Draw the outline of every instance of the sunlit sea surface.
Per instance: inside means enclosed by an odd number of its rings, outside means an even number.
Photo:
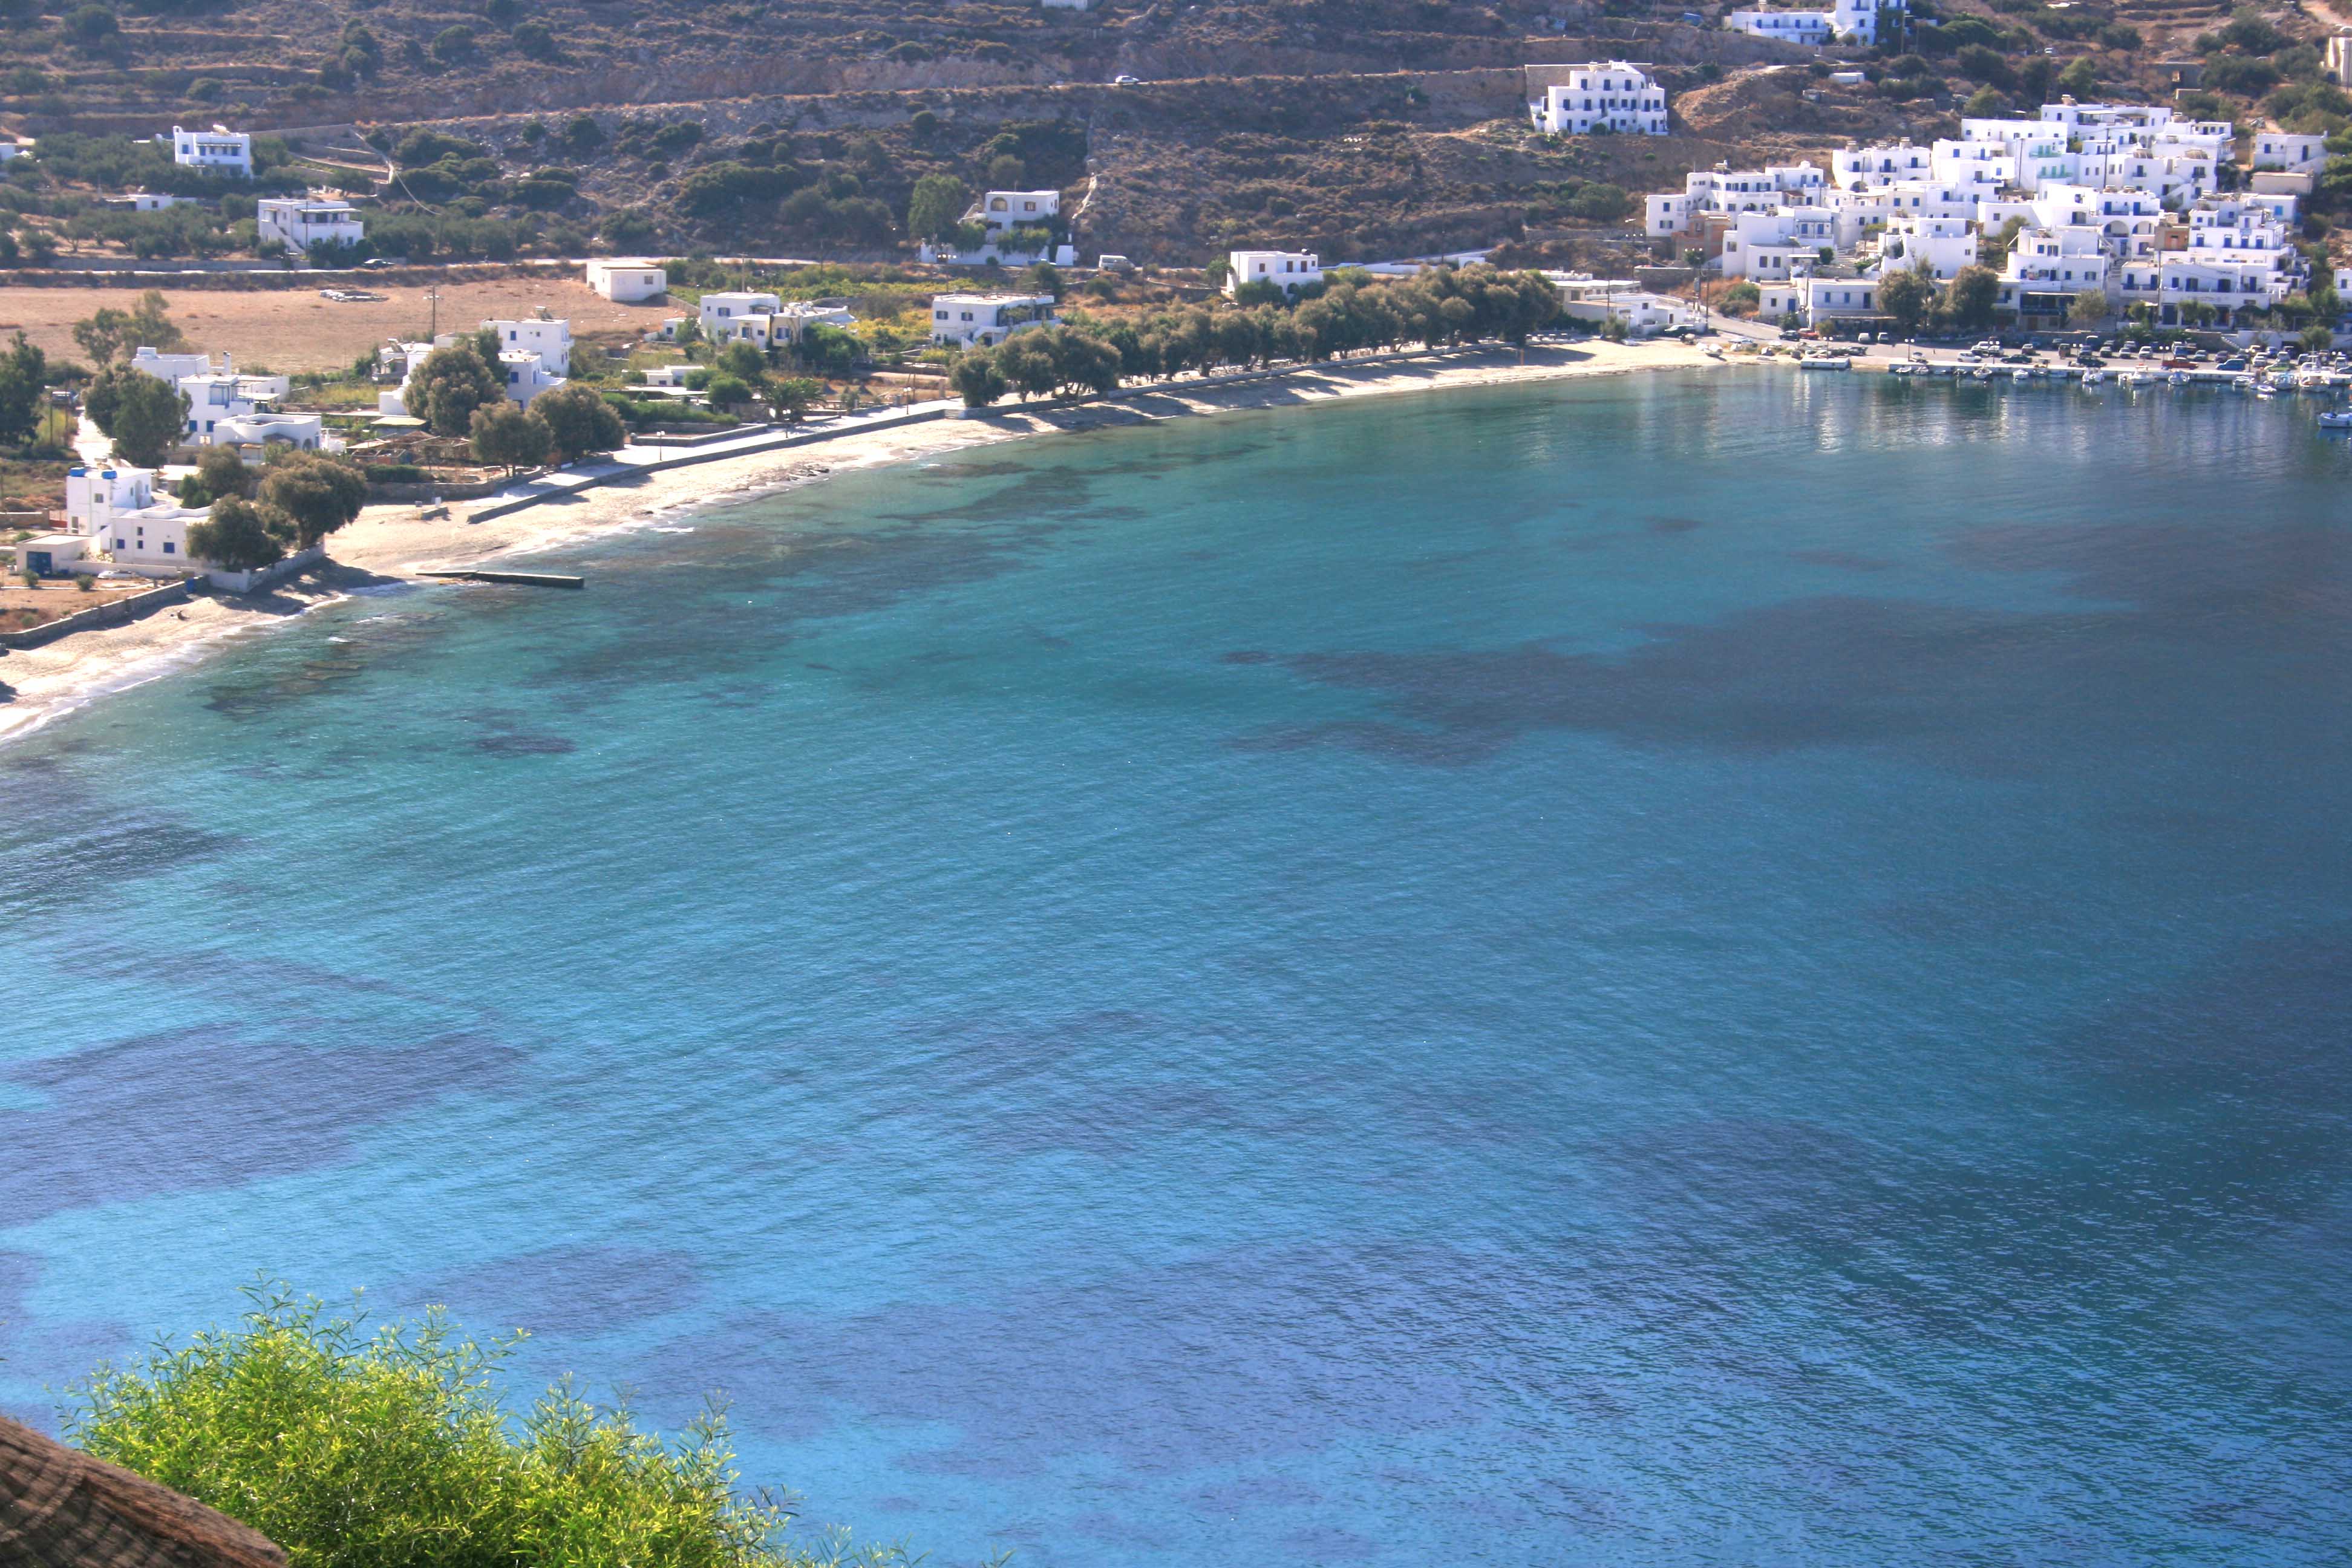
[[[667,1426],[726,1392],[748,1479],[798,1491],[805,1517],[968,1564],[1011,1547],[1015,1565],[2343,1563],[2352,1551],[2352,463],[2303,402],[1738,374],[1381,399],[993,447],[682,518],[550,557],[588,590],[391,589],[321,610],[0,749],[0,1405],[42,1419],[91,1363],[231,1316],[257,1272],[392,1314],[441,1301],[473,1329],[529,1328],[521,1385],[572,1370]]]

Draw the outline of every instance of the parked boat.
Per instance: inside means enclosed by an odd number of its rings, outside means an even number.
[[[2104,384],[2108,378],[2105,370],[2098,368],[2093,368],[2084,372],[2079,384],[2087,388]]]
[[[2033,373],[2031,368],[2020,367],[2011,372],[2011,379],[2015,383],[2030,383],[2033,378]]]
[[[1799,359],[1800,368],[1809,370],[1833,371],[1846,371],[1851,369],[1851,363],[1844,355],[1805,355]]]
[[[2324,429],[2352,429],[2352,408],[2323,411],[2316,417],[2317,426]]]
[[[2186,372],[2175,369],[2166,377],[2166,384],[2169,386],[2177,388],[2189,385],[2189,378]]]

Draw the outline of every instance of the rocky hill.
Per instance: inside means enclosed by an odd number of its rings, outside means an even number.
[[[944,173],[973,190],[1012,180],[1062,187],[1078,248],[1181,263],[1241,242],[1299,245],[1349,259],[1533,237],[1602,248],[1625,243],[1623,194],[1673,186],[1691,167],[1817,154],[1853,137],[1937,133],[1967,105],[2028,104],[2063,87],[2158,96],[2185,84],[2214,113],[2337,112],[2311,83],[2324,17],[2292,10],[2231,16],[2207,0],[1934,0],[1907,35],[1873,51],[1834,51],[1869,74],[1860,87],[1828,82],[1828,58],[1721,31],[1719,14],[1630,0],[1100,0],[1082,13],[1017,0],[735,0],[657,6],[636,0],[142,0],[142,8],[17,0],[0,43],[0,116],[32,135],[118,137],[215,120],[282,136],[285,179],[330,181],[387,204],[377,231],[446,255],[579,246],[886,258],[909,251],[908,203],[918,179]],[[1675,135],[1553,142],[1535,136],[1523,120],[1522,64],[1613,56],[1650,61],[1675,95]]]

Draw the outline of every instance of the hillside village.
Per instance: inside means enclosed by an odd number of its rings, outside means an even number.
[[[1679,12],[1670,20],[1591,9],[1270,6],[1244,61],[1265,74],[1069,83],[1061,72],[1170,62],[1244,8],[956,7],[957,25],[858,58],[838,35],[795,68],[808,91],[626,109],[577,107],[597,86],[525,29],[565,13],[495,0],[485,14],[509,39],[387,47],[397,6],[336,22],[343,52],[314,71],[351,106],[383,109],[430,80],[446,106],[513,74],[508,47],[537,61],[532,112],[289,125],[321,98],[282,69],[195,86],[137,61],[161,27],[100,28],[67,78],[19,68],[0,154],[0,252],[19,311],[120,297],[19,348],[13,374],[40,384],[14,427],[19,570],[55,576],[215,570],[225,582],[314,557],[334,515],[365,502],[483,495],[523,474],[652,441],[727,439],[944,398],[972,405],[1356,352],[1570,331],[1636,336],[1740,320],[1807,336],[2102,328],[2146,335],[2213,331],[2332,352],[2352,259],[2335,227],[2352,186],[2352,34],[2302,14],[2039,5],[1982,15],[1921,4]],[[310,363],[264,364],[233,325],[192,342],[149,284],[176,279],[175,300],[235,300],[231,321],[327,306]],[[317,527],[238,510],[287,458],[349,474],[350,503]],[[540,303],[442,330],[443,296],[527,279]],[[202,101],[204,115],[135,128],[100,84]],[[415,298],[429,319],[362,341],[333,317]],[[791,12],[739,16],[764,40],[793,36]],[[63,47],[40,25],[10,35],[20,52]],[[1343,11],[1399,24],[1391,32],[1333,30]],[[238,542],[206,529],[226,495]],[[224,32],[282,12],[266,5],[231,13]]]

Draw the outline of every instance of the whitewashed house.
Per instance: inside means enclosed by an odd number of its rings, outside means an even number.
[[[89,540],[89,551],[129,569],[146,567],[201,569],[203,563],[190,558],[186,540],[187,527],[208,517],[206,510],[183,508],[167,500],[158,501],[153,488],[154,471],[125,464],[101,469],[76,467],[68,471],[64,505],[70,531]]]
[[[102,205],[112,209],[135,213],[147,213],[163,211],[177,205],[189,203],[191,199],[168,194],[135,190],[100,198]]]
[[[716,343],[727,343],[746,335],[739,330],[744,320],[760,315],[773,315],[784,306],[780,295],[737,289],[721,289],[702,296],[694,308],[694,321],[700,322],[704,336]]]
[[[1323,275],[1318,254],[1272,250],[1234,250],[1229,254],[1229,269],[1224,290],[1230,297],[1247,284],[1269,282],[1287,293],[1321,282]]]
[[[1651,292],[1632,280],[1595,279],[1584,273],[1548,272],[1544,275],[1559,290],[1562,313],[1569,318],[1601,327],[1613,321],[1622,323],[1630,336],[1646,336],[1685,326],[1700,327],[1705,325],[1705,310],[1693,301]]]
[[[1722,240],[1720,268],[1725,277],[1755,279],[1785,279],[1820,261],[1824,250],[1834,252],[1834,216],[1827,207],[1792,206],[1766,211],[1741,213],[1731,217]]]
[[[2066,318],[2071,313],[2075,298],[2088,289],[2105,294],[2111,269],[2100,229],[2086,224],[2055,228],[2027,228],[2014,237],[2002,271],[1997,306],[2024,317]]]
[[[803,341],[814,326],[823,325],[846,331],[853,329],[856,317],[843,305],[824,302],[783,301],[775,294],[756,292],[705,294],[698,304],[697,320],[704,336],[714,342],[750,342],[763,348]],[[681,317],[665,321],[661,335],[674,340],[686,319]]]
[[[1850,190],[1862,189],[1906,180],[1925,180],[1932,177],[1932,149],[1904,142],[1892,143],[1853,147],[1832,155],[1832,178],[1839,187]]]
[[[296,255],[307,254],[314,246],[355,247],[363,239],[364,224],[351,202],[317,194],[306,198],[261,198],[257,204],[257,229],[260,240],[276,240]]]
[[[1882,0],[1835,0],[1828,9],[1738,9],[1726,15],[1724,28],[1775,40],[1817,47],[1848,39],[1866,45],[1877,43]],[[1884,8],[1899,14],[1906,8],[1906,0],[1884,0]]]
[[[1053,319],[1055,298],[1050,294],[1021,295],[952,294],[935,296],[931,301],[933,342],[961,348],[993,345],[1020,331],[1049,322]]]
[[[1769,165],[1760,170],[1733,170],[1725,165],[1687,174],[1683,194],[1651,195],[1646,202],[1645,228],[1654,237],[1692,231],[1705,214],[1772,211],[1790,205],[1818,205],[1829,184],[1826,173],[1808,161],[1792,165]]]
[[[635,303],[657,298],[667,292],[666,268],[644,259],[620,260],[592,259],[584,264],[585,283],[599,295],[617,303]]]
[[[1058,216],[1060,194],[1057,190],[1037,190],[1024,191],[995,190],[985,192],[971,216],[984,225],[992,238],[1013,227],[1042,226]]]
[[[217,123],[208,132],[185,130],[175,125],[171,133],[173,160],[177,165],[247,178],[253,177],[252,140],[250,133],[231,132]]]
[[[2256,133],[2251,165],[2254,170],[2275,170],[2299,174],[2318,169],[2327,162],[2326,135],[2313,133],[2298,133],[2272,130]]]
[[[1622,60],[1544,68],[1547,73],[1563,73],[1542,87],[1540,96],[1528,104],[1536,129],[1550,135],[1585,135],[1598,131],[1613,133],[1663,135],[1668,132],[1667,99],[1664,89],[1643,67]]]
[[[185,446],[256,445],[279,440],[306,449],[333,449],[337,444],[325,436],[321,418],[314,414],[278,414],[267,406],[272,398],[256,395],[265,389],[256,384],[257,380],[227,373],[182,377],[176,384],[189,401],[183,437]]]
[[[213,374],[215,368],[209,354],[194,353],[161,353],[152,346],[142,345],[137,348],[129,363],[131,368],[175,384],[182,377]],[[234,372],[233,359],[226,355],[221,369]]]
[[[1881,271],[1916,268],[1924,263],[1938,281],[1949,281],[1962,268],[1977,264],[1979,255],[1979,236],[1974,221],[1958,218],[1906,215],[1891,219],[1880,238]]]
[[[480,329],[493,332],[499,341],[501,354],[520,351],[535,355],[545,371],[559,376],[569,374],[572,344],[571,321],[543,315],[531,319],[483,321]]]

